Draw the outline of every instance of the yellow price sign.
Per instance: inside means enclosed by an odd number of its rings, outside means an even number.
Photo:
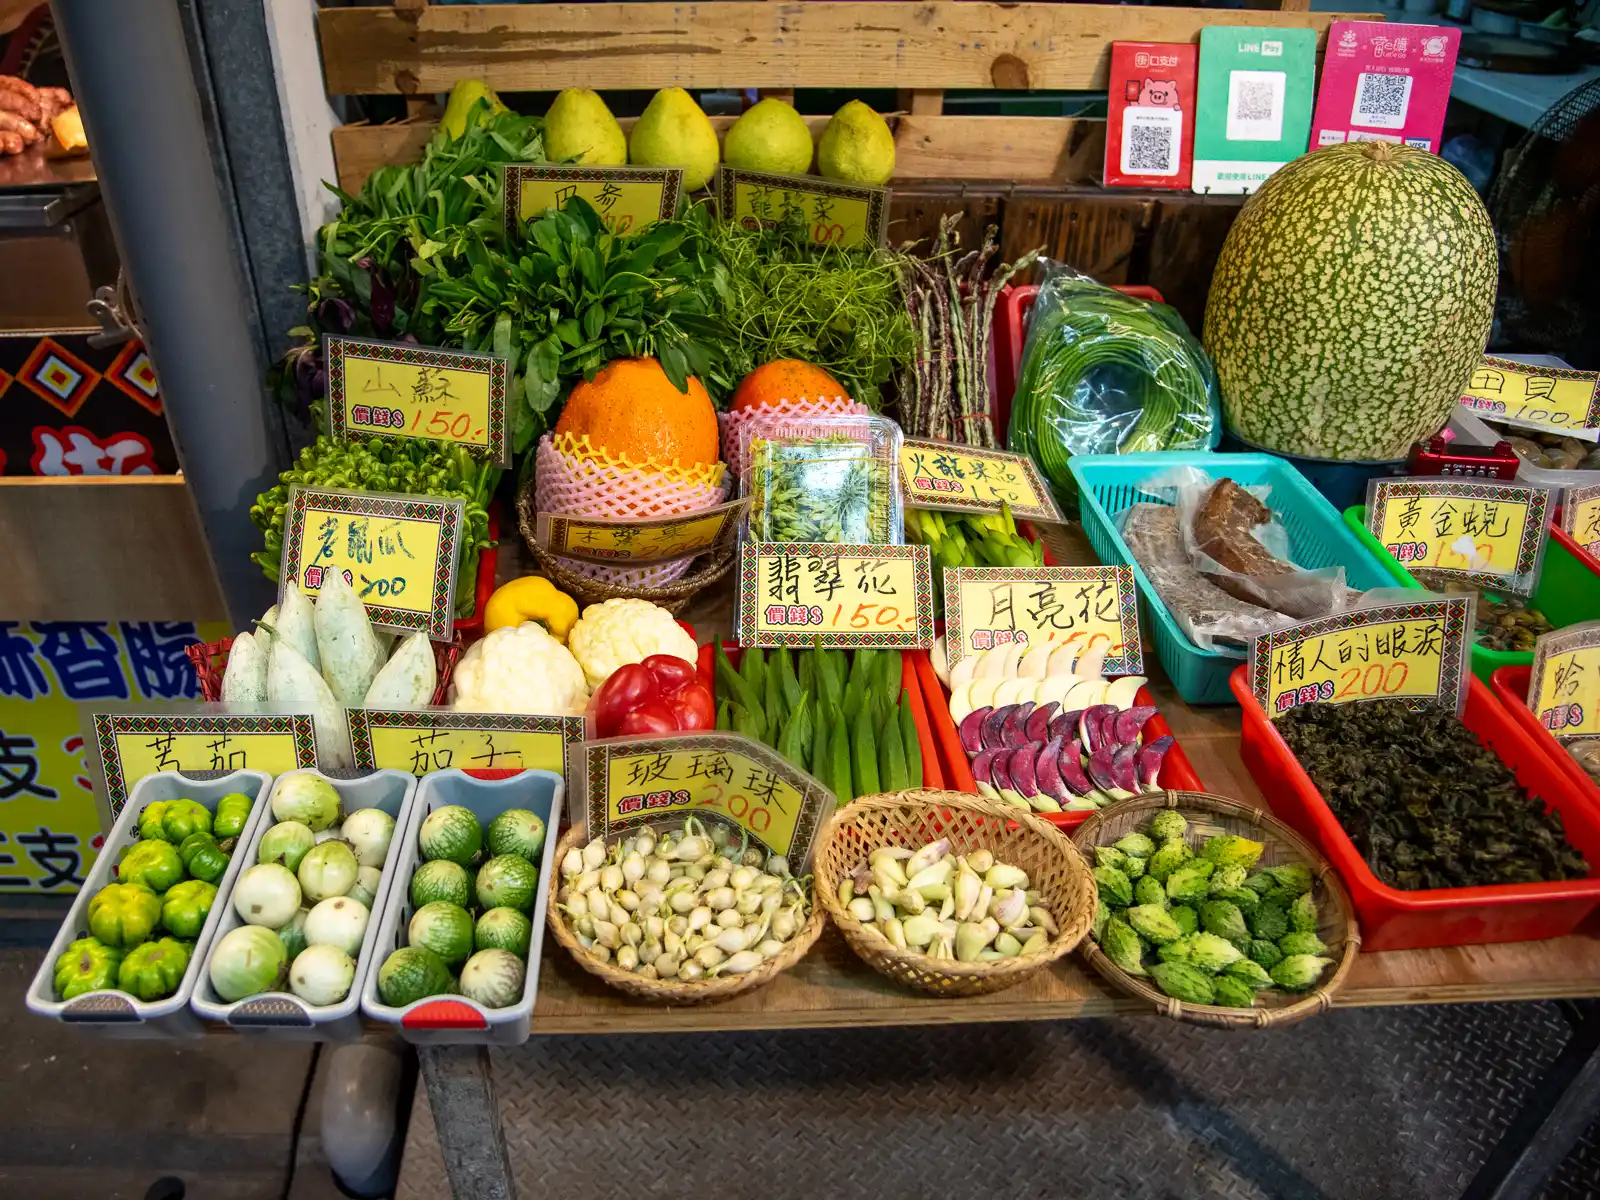
[[[1542,635],[1536,642],[1527,703],[1542,725],[1563,743],[1600,736],[1600,621],[1590,621]]]
[[[1600,484],[1566,489],[1562,500],[1561,521],[1563,530],[1592,555],[1600,553]]]
[[[685,816],[727,824],[745,833],[771,853],[786,857],[796,876],[804,873],[820,823],[835,810],[835,797],[822,784],[762,744],[736,734],[706,732],[640,740],[615,739],[586,743],[588,836],[607,839],[641,824],[680,823]]]
[[[162,771],[197,772],[256,770],[275,775],[297,768],[317,766],[317,746],[310,714],[231,714],[209,713],[189,716],[94,713],[92,719],[112,817],[115,821],[137,781]]]
[[[1015,517],[1060,523],[1065,521],[1058,504],[1029,456],[930,440],[908,439],[902,443],[899,458],[901,485],[907,507],[996,514],[1006,505]]]
[[[1143,673],[1143,666],[1133,573],[1129,565],[1010,568],[943,568],[947,653],[952,666],[966,656],[1005,645],[1051,643],[1076,646],[1080,655],[1099,648],[1107,653],[1101,672],[1107,676]]]
[[[543,769],[576,778],[568,770],[576,767],[584,732],[583,717],[468,713],[435,709],[415,710],[348,709],[347,720],[355,765],[362,769],[398,769],[420,776],[439,770],[508,770]]]
[[[598,167],[538,164],[507,164],[503,169],[504,220],[508,231],[514,231],[521,222],[536,219],[551,209],[561,209],[575,196],[587,202],[615,234],[634,233],[655,222],[674,218],[682,188],[682,167]]]
[[[1566,434],[1594,440],[1600,427],[1600,372],[1532,365],[1498,357],[1485,356],[1473,373],[1459,403],[1511,423],[1552,429]]]
[[[730,547],[737,538],[739,521],[752,499],[745,497],[716,507],[682,515],[639,519],[612,519],[543,512],[537,513],[535,534],[538,544],[549,552],[567,557],[606,563],[675,561]]]
[[[1271,720],[1306,704],[1398,699],[1415,708],[1442,706],[1458,710],[1467,682],[1464,674],[1475,596],[1456,597],[1354,610],[1293,625],[1253,639],[1248,659],[1253,694]]]
[[[847,647],[927,648],[935,639],[930,552],[927,546],[760,542],[745,542],[741,549],[738,591],[739,639],[745,646],[816,645]]]
[[[1377,479],[1369,486],[1368,528],[1402,566],[1452,573],[1478,585],[1531,595],[1547,536],[1549,489],[1518,484],[1449,480],[1444,477]]]
[[[375,626],[402,631],[425,630],[433,640],[448,640],[453,632],[455,584],[464,524],[464,499],[453,499],[295,487],[290,489],[279,597],[289,581],[296,581],[304,594],[316,596],[328,571],[339,570],[365,604]]]
[[[715,187],[722,219],[734,220],[747,229],[769,228],[792,222],[802,225],[814,244],[845,247],[882,245],[885,236],[888,213],[888,189],[852,184],[810,176],[790,176],[733,169],[719,166]]]
[[[478,457],[509,465],[511,460],[507,407],[507,361],[499,356],[440,350],[406,344],[328,336],[324,346],[328,375],[328,424],[335,441],[376,436],[393,439],[417,438],[456,443],[465,446]]]

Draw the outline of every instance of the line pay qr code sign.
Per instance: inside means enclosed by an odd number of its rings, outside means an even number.
[[[1104,174],[1106,185],[1187,189],[1191,181],[1198,50],[1194,45],[1117,42],[1113,44],[1110,76],[1107,145]]]
[[[1318,146],[1365,140],[1386,140],[1438,152],[1461,31],[1451,27],[1353,21],[1334,23],[1330,28],[1312,131],[1312,144]]]
[[[1240,194],[1253,192],[1278,168],[1306,151],[1310,131],[1317,35],[1312,30],[1209,26],[1201,31],[1191,188],[1198,193]]]

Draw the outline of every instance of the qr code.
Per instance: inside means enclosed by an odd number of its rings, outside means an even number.
[[[1130,140],[1127,156],[1130,172],[1162,174],[1170,173],[1173,168],[1174,130],[1169,127],[1143,124],[1129,124],[1126,131]]]
[[[1352,124],[1374,128],[1389,129],[1403,128],[1408,107],[1412,78],[1406,75],[1363,73],[1359,76],[1355,101],[1351,118]]]
[[[1269,81],[1245,80],[1240,82],[1235,92],[1234,119],[1240,121],[1259,121],[1268,119],[1273,115],[1274,89]]]

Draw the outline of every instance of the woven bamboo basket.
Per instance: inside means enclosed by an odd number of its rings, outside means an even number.
[[[1089,868],[1077,848],[1056,828],[1025,811],[972,794],[934,790],[915,790],[859,798],[837,812],[819,833],[813,861],[818,898],[853,950],[879,973],[907,986],[937,996],[983,995],[1012,987],[1071,951],[1088,933],[1096,906],[1096,888]],[[965,962],[937,959],[917,951],[899,949],[855,919],[838,901],[840,879],[854,873],[872,851],[888,844],[914,850],[944,836],[957,854],[987,848],[1001,861],[1025,870],[1058,928],[1043,950],[995,962]]]
[[[1245,1009],[1180,1002],[1114,965],[1091,938],[1083,941],[1083,954],[1093,968],[1115,986],[1149,1003],[1157,1012],[1176,1020],[1222,1028],[1263,1028],[1288,1026],[1329,1008],[1337,991],[1344,983],[1360,950],[1360,936],[1351,898],[1331,863],[1293,830],[1261,808],[1208,793],[1170,791],[1133,798],[1096,812],[1075,832],[1073,840],[1085,856],[1092,857],[1094,846],[1108,845],[1143,827],[1154,814],[1169,807],[1177,810],[1190,822],[1185,838],[1193,847],[1213,835],[1230,834],[1265,843],[1258,867],[1304,862],[1311,870],[1318,913],[1317,935],[1328,947],[1336,968],[1313,990],[1305,993],[1257,992],[1257,1007]]]
[[[619,586],[579,574],[564,566],[563,560],[540,547],[537,540],[533,490],[530,486],[518,498],[519,527],[525,543],[541,570],[555,586],[572,595],[583,607],[615,598],[637,598],[649,601],[677,616],[697,593],[726,576],[734,564],[735,550],[731,547],[697,558],[691,565],[689,572],[671,583],[652,587],[631,587]]]
[[[651,980],[608,963],[602,963],[585,951],[557,907],[556,896],[561,886],[560,869],[552,871],[546,885],[550,893],[546,920],[555,938],[584,970],[632,997],[649,1002],[672,1005],[695,1005],[725,1000],[763,986],[800,961],[821,934],[825,919],[813,893],[809,919],[778,955],[763,962],[757,969],[741,975],[727,975],[690,982],[678,980]],[[569,850],[582,846],[586,840],[582,826],[570,826],[557,845],[554,862],[561,863]]]

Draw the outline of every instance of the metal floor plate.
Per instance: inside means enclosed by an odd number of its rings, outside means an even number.
[[[1200,1029],[1157,1019],[763,1033],[547,1038],[491,1054],[509,1149],[521,1200],[708,1195],[724,1200],[875,1196],[998,1197],[1309,1197],[1429,1200],[1457,1195],[1567,1037],[1568,1026],[1552,1003],[1340,1010],[1291,1028],[1242,1034]],[[418,1083],[398,1195],[402,1200],[432,1200],[450,1194],[425,1093]],[[1600,1195],[1600,1140],[1593,1129],[1549,1190],[1562,1200]]]

